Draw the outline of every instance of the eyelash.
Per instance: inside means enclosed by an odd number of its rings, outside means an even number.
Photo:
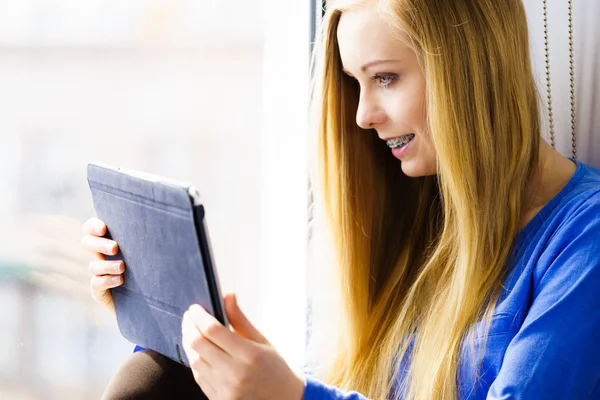
[[[395,82],[398,77],[397,75],[393,74],[376,74],[371,78],[374,84],[383,89],[388,88]],[[387,80],[387,83],[382,83],[382,80]]]

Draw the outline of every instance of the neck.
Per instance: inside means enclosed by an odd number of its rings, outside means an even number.
[[[558,194],[574,174],[576,167],[575,163],[562,155],[554,149],[543,140],[540,140],[539,157],[537,165],[534,170],[528,187],[525,196],[521,226],[522,230],[544,206],[554,197]]]

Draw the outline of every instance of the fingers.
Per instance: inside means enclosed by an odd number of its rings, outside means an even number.
[[[212,369],[201,357],[195,365],[197,366],[191,368],[194,378],[196,382],[200,387],[206,396],[210,399],[214,399],[218,397],[218,393],[215,387],[211,384]]]
[[[268,340],[264,337],[258,329],[254,327],[254,326],[242,311],[237,302],[237,298],[235,294],[227,294],[224,298],[225,307],[229,322],[237,334],[245,338],[262,344],[269,344]]]
[[[207,339],[203,337],[195,325],[190,319],[187,312],[184,315],[182,323],[182,341],[183,347],[188,359],[195,380],[209,398],[217,398],[218,392],[214,384],[228,378],[231,373],[226,372],[231,370],[231,357]],[[220,374],[217,378],[216,374]]]
[[[103,221],[97,218],[93,217],[84,223],[83,228],[83,233],[98,236],[104,236],[106,233],[106,226]]]
[[[203,336],[230,355],[237,355],[247,350],[248,344],[243,341],[247,341],[224,326],[200,306],[196,304],[191,306],[184,316],[184,318],[188,318],[195,326]]]
[[[205,337],[203,336],[194,323],[189,317],[187,311],[184,315],[182,325],[182,332],[184,349],[188,349],[186,353],[192,355],[192,359],[190,359],[190,363],[194,362],[196,363],[200,361],[196,358],[194,361],[194,353],[195,353],[210,366],[215,368],[218,371],[228,371],[230,368],[231,356],[224,351]]]
[[[90,262],[89,267],[90,273],[97,276],[106,275],[119,275],[123,273],[125,269],[124,261],[121,260],[115,261],[94,260]]]
[[[111,293],[109,289],[117,287],[123,284],[125,266],[123,261],[105,260],[105,256],[112,256],[117,254],[119,250],[118,245],[115,241],[104,237],[107,233],[107,228],[103,221],[96,218],[91,218],[83,224],[82,230],[84,234],[81,241],[84,248],[90,252],[94,258],[89,265],[89,270],[92,276],[90,280],[90,288],[92,296],[97,303],[105,307],[114,315],[115,311]]]
[[[116,255],[118,251],[118,245],[115,241],[108,239],[100,237],[95,236],[90,234],[85,234],[82,239],[82,245],[89,251],[93,253],[98,253],[104,255]]]
[[[93,292],[100,292],[105,291],[112,288],[120,286],[123,282],[123,278],[122,275],[106,275],[102,276],[93,276],[90,281],[90,286]]]
[[[104,222],[94,217],[85,222],[82,229],[84,234],[82,241],[82,246],[95,255],[97,259],[104,259],[103,255],[115,255],[118,251],[118,244],[114,241],[103,237],[107,232],[107,228]]]

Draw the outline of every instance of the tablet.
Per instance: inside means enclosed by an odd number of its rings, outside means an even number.
[[[205,209],[198,192],[193,185],[134,170],[113,167],[98,163],[89,163],[87,171],[87,178],[97,216],[107,225],[106,237],[116,241],[120,247],[116,256],[106,256],[107,260],[125,260],[124,284],[111,290],[120,332],[129,341],[145,348],[154,350],[179,363],[189,366],[182,344],[181,324],[184,312],[193,304],[199,304],[224,325],[228,326],[217,273],[214,264],[205,218]]]

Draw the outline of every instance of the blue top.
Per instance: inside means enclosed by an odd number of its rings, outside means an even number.
[[[481,380],[476,381],[472,364],[470,345],[463,347],[459,361],[458,386],[459,399],[550,399],[555,400],[600,399],[600,170],[576,161],[577,171],[567,184],[528,224],[520,233],[513,249],[513,261],[508,264],[512,271],[507,279],[492,320],[484,353],[477,350],[484,346],[481,322],[475,325],[475,354],[482,354]],[[343,392],[334,387],[326,385],[312,377],[307,377],[304,400],[351,400],[366,399],[357,392]]]

